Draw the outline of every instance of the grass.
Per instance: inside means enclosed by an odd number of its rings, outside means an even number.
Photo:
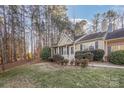
[[[103,87],[101,88],[108,87],[106,88],[113,87],[119,87],[124,88],[124,69],[102,68],[89,68],[71,67],[63,67],[49,63],[41,63],[39,64],[25,65],[11,69],[2,74],[0,74],[0,87],[31,87],[31,88],[33,87],[52,88],[90,88],[96,88]]]

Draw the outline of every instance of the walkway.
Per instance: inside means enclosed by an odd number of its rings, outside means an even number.
[[[102,63],[94,62],[90,62],[89,65],[91,67],[101,67],[114,68],[123,68],[124,70],[124,65],[120,66],[122,65],[116,65],[109,63]]]

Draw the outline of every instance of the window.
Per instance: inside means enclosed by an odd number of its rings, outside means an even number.
[[[120,50],[124,50],[124,45],[121,45],[120,48]]]
[[[74,52],[74,48],[72,46],[71,48],[71,54],[75,53]]]
[[[63,47],[60,47],[59,50],[59,54],[62,55],[63,55]]]
[[[67,55],[69,55],[69,47],[67,45]]]
[[[120,50],[119,49],[119,47],[117,46],[111,46],[111,50],[114,51]]]
[[[63,47],[63,51],[65,55],[66,53],[66,47]]]
[[[120,50],[124,50],[124,45],[114,45],[116,46],[111,46],[111,50],[114,51]]]
[[[59,47],[59,53],[61,56],[61,47]]]
[[[63,56],[63,47],[61,48],[62,54]]]
[[[57,51],[57,48],[55,48],[55,55]]]
[[[89,50],[94,50],[94,46],[89,46]]]
[[[80,51],[82,51],[82,44],[80,44]]]

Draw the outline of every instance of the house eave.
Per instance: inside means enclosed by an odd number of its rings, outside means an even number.
[[[103,40],[105,38],[101,37],[103,38],[98,38],[87,40],[81,41],[79,42],[75,42],[75,44],[86,43],[87,42],[91,42],[97,40]]]
[[[124,39],[124,37],[120,38],[116,38],[108,39],[104,40],[107,41],[118,40]]]

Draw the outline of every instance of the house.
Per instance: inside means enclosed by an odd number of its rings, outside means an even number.
[[[91,50],[94,49],[103,49],[104,51],[104,41],[106,33],[107,32],[99,32],[95,33],[87,34],[81,37],[75,41],[76,46],[75,49],[77,51]]]
[[[106,48],[105,49],[105,54],[106,56],[110,54],[111,52],[119,50],[124,50],[124,27],[123,29],[119,29],[112,32],[108,32],[106,36],[105,43]]]
[[[75,52],[78,51],[90,50],[97,49],[103,49],[105,52],[104,59],[105,61],[105,57],[108,56],[109,53],[113,51],[120,50],[124,50],[124,29],[120,29],[112,32],[98,32],[89,34],[85,34],[80,36],[73,37],[75,36],[68,35],[65,33],[61,33],[60,38],[60,39],[56,45],[51,48],[52,50],[52,55],[56,54],[60,54],[61,55],[66,59],[67,59],[71,60],[75,58]]]
[[[52,55],[59,54],[63,56],[65,58],[70,60],[74,58],[74,50],[75,52],[74,47],[74,37],[73,39],[70,35],[69,37],[66,33],[62,33],[61,32],[60,39],[56,45],[52,46],[51,51],[52,49]]]

